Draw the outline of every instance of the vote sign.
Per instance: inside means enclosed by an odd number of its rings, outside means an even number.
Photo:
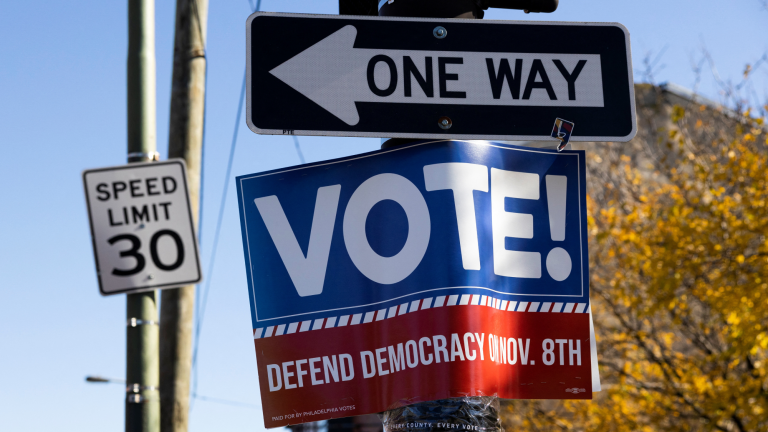
[[[198,250],[186,182],[186,169],[183,159],[163,162],[136,164],[83,171],[83,178],[90,223],[100,291],[104,295],[128,293],[183,286],[199,282],[201,278]]]
[[[301,15],[258,12],[247,20],[247,122],[255,133],[382,137],[517,140],[553,140],[550,133],[557,117],[575,123],[572,141],[629,141],[636,133],[632,66],[628,31],[616,23],[540,23],[536,22]]]
[[[238,177],[237,184],[243,241],[265,424],[269,427],[379,412],[402,403],[472,395],[497,395],[503,398],[591,398],[588,262],[584,152],[531,149],[486,142],[440,141],[426,142],[339,159]]]

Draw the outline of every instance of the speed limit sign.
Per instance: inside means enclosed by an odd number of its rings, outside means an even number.
[[[164,162],[135,164],[83,171],[83,178],[87,203],[100,292],[105,295],[136,292],[178,287],[199,282],[201,277],[198,249],[191,211],[186,180],[186,168],[183,160],[172,160]]]

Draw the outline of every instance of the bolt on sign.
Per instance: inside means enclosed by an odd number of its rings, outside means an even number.
[[[550,140],[554,119],[565,119],[578,125],[570,139],[574,141],[628,141],[637,133],[629,33],[618,23],[575,23],[307,15],[258,12],[247,20],[247,122],[252,131],[264,134],[279,134],[419,138],[517,140]]]
[[[540,150],[479,141],[427,141],[391,149],[236,178],[259,378],[266,427],[271,427],[378,412],[415,402],[471,395],[496,395],[502,398],[590,399],[592,395],[590,337],[585,163],[583,151]]]
[[[100,292],[104,295],[139,292],[166,288],[173,288],[199,282],[201,278],[198,249],[186,182],[186,167],[183,160],[177,159],[171,161],[128,165],[83,171],[83,178],[87,203]]]

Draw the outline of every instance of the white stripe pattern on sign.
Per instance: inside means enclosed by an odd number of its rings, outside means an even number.
[[[307,321],[303,321],[299,330],[301,332],[305,332],[309,330],[312,322],[313,321],[309,320]]]
[[[297,323],[292,323],[288,324],[288,330],[285,331],[285,334],[291,334],[296,333],[296,331],[299,327],[299,323],[295,322]]]
[[[408,312],[408,303],[403,303],[405,304],[401,304],[399,308],[399,312],[398,315],[402,315]]]
[[[503,300],[488,296],[477,294],[455,294],[457,295],[435,297],[433,306],[433,297],[408,302],[373,311],[351,315],[336,316],[253,329],[254,339],[293,334],[299,332],[324,329],[369,323],[393,318],[411,312],[445,306],[451,306],[484,305],[501,311],[520,312],[561,313],[589,313],[591,306],[586,303],[538,302],[522,302]]]
[[[338,317],[330,317],[332,318],[327,318],[325,328],[333,328],[335,325]]]
[[[286,334],[292,334],[296,332],[298,328],[299,323],[298,322],[294,322],[289,325]]]
[[[284,324],[280,324],[282,325],[278,325],[274,335],[277,336],[283,335],[285,330],[286,325]]]
[[[410,312],[414,312],[419,310],[420,299],[415,301],[412,301],[410,305]]]

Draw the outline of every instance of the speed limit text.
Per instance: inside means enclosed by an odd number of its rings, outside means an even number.
[[[173,194],[177,189],[177,182],[173,177],[165,176],[161,177],[151,177],[143,179],[134,179],[126,181],[101,182],[96,187],[96,199],[103,202],[114,201],[127,197],[138,198]],[[110,227],[137,224],[170,219],[169,207],[172,202],[160,202],[151,204],[123,206],[114,212],[112,208],[107,210]]]

